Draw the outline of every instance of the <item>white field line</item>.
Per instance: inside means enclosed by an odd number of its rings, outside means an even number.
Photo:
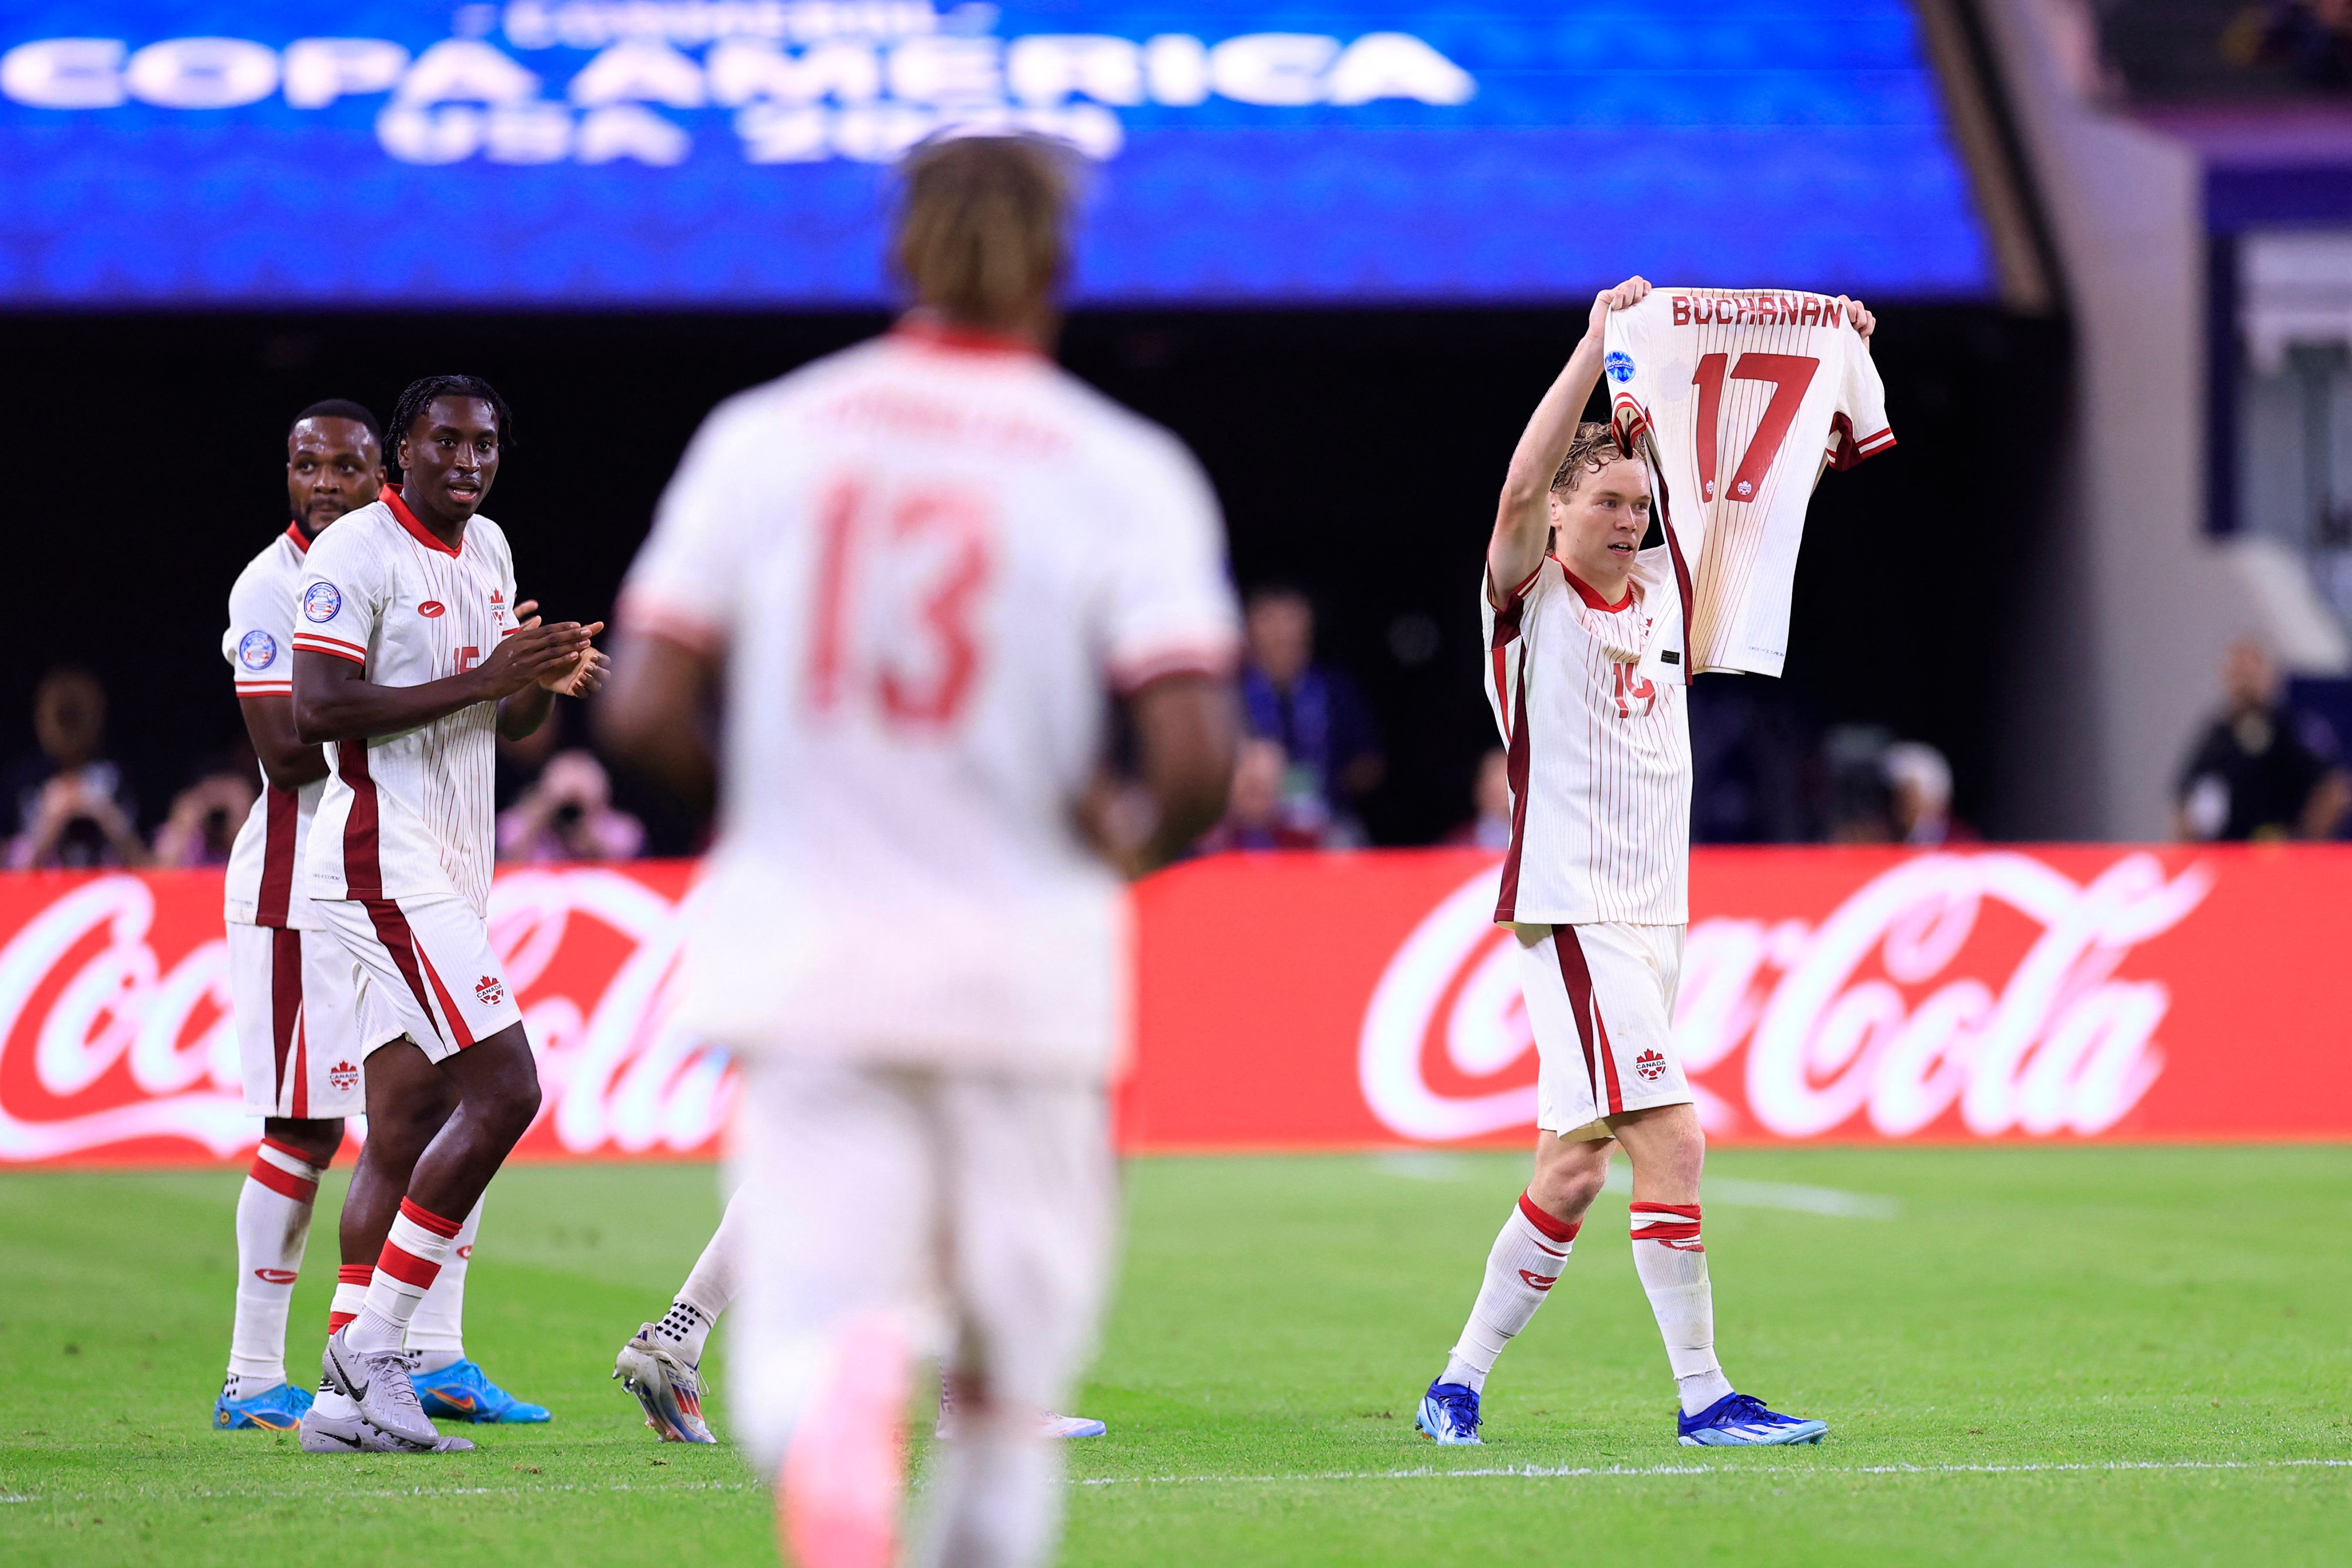
[[[1839,1218],[1893,1219],[1899,1216],[1900,1205],[1893,1198],[1806,1185],[1713,1177],[1703,1183],[1703,1201],[1709,1205],[1770,1208]],[[1443,1181],[1465,1178],[1480,1170],[1478,1163],[1462,1155],[1441,1151],[1398,1151],[1374,1155],[1372,1164],[1381,1174],[1411,1179]],[[1604,1190],[1622,1194],[1632,1190],[1632,1173],[1625,1162],[1612,1162]]]
[[[1781,1480],[1819,1475],[1913,1476],[2152,1471],[2223,1471],[2305,1468],[2352,1469],[2352,1458],[2298,1458],[2232,1461],[2174,1460],[1983,1464],[1757,1467],[1753,1466],[1684,1465],[1582,1467],[1518,1466],[1447,1469],[1426,1467],[1380,1471],[1320,1472],[1288,1476],[1170,1476],[1088,1479],[1070,1483],[1081,1487],[1182,1485],[1273,1485],[1295,1483],[1467,1479],[1622,1479],[1717,1474]]]
[[[2352,1469],[2352,1458],[2240,1460],[2167,1460],[1993,1464],[1826,1466],[1809,1464],[1777,1467],[1681,1464],[1590,1467],[1508,1466],[1449,1469],[1432,1468],[1276,1475],[1209,1475],[1093,1478],[1068,1482],[1078,1488],[1172,1486],[1255,1486],[1435,1479],[1623,1479],[1706,1475],[1783,1480],[1818,1476],[1935,1476],[2264,1470],[2300,1469]],[[383,1500],[592,1493],[740,1491],[760,1490],[748,1479],[637,1484],[619,1480],[599,1484],[540,1483],[502,1486],[430,1486],[337,1489],[334,1497]],[[167,1494],[176,1499],[235,1500],[308,1500],[321,1496],[316,1490],[173,1488]],[[121,1501],[152,1493],[112,1491],[0,1496],[0,1503]]]

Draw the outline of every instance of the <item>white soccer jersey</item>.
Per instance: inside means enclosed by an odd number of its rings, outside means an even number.
[[[1099,1076],[1124,1031],[1125,905],[1120,884],[1080,841],[1071,809],[1103,758],[1108,694],[1171,673],[1229,671],[1238,638],[1219,514],[1205,477],[1179,442],[1034,354],[992,339],[903,329],[730,400],[709,417],[682,463],[622,595],[623,624],[727,656],[721,810],[706,883],[688,925],[687,1011],[696,1027],[731,1044],[990,1066],[1041,1074]]]
[[[388,486],[377,502],[343,516],[311,546],[294,601],[292,648],[358,662],[371,684],[410,687],[460,674],[487,658],[499,639],[514,632],[515,580],[507,539],[494,521],[478,515],[467,523],[461,549],[453,553],[422,525]],[[484,701],[397,736],[326,747],[331,770],[305,852],[309,892],[316,899],[390,899],[453,892],[484,915],[495,857],[493,784],[496,704]]]
[[[1674,607],[1674,562],[1662,546],[1643,552],[1625,598],[1612,605],[1549,557],[1498,612],[1482,588],[1480,599],[1489,650],[1488,696],[1505,743],[1512,800],[1511,835],[1502,870],[1496,921],[1569,925],[1603,922],[1651,925],[1685,924],[1692,766],[1684,683],[1643,675],[1639,661]]]
[[[264,771],[259,793],[234,843],[226,876],[225,916],[233,923],[286,929],[315,927],[298,871],[325,783],[320,779],[291,792],[273,787]],[[289,524],[238,576],[229,596],[229,622],[221,649],[231,668],[237,697],[289,696],[294,600],[309,545],[299,527]]]
[[[1812,294],[1768,291],[1657,288],[1638,305],[1609,315],[1605,343],[1612,420],[1629,443],[1647,434],[1662,489],[1661,508],[1677,534],[1693,579],[1686,648],[1661,643],[1643,673],[1675,679],[1675,665],[1658,655],[1685,651],[1682,671],[1734,670],[1778,676],[1784,663],[1795,568],[1807,506],[1824,461],[1843,469],[1894,445],[1882,383],[1864,344],[1837,300]]]

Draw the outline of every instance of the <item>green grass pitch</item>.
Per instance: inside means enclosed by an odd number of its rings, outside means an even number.
[[[1465,1312],[1486,1247],[1525,1171],[1517,1155],[1162,1159],[1131,1165],[1123,1288],[1082,1408],[1110,1422],[1110,1437],[1075,1446],[1065,1562],[1075,1563],[1558,1563],[1569,1558],[1758,1563],[2312,1563],[2352,1562],[2352,1148],[2034,1148],[1723,1152],[1711,1160],[1707,1228],[1723,1357],[1739,1387],[1832,1423],[1821,1447],[1730,1454],[1673,1446],[1670,1382],[1627,1252],[1622,1189],[1603,1196],[1561,1285],[1489,1385],[1489,1446],[1440,1453],[1412,1431],[1412,1409]],[[772,1562],[766,1500],[730,1450],[656,1446],[607,1373],[621,1339],[666,1301],[717,1215],[708,1166],[520,1167],[496,1186],[469,1291],[469,1348],[499,1379],[558,1412],[551,1427],[476,1430],[482,1451],[451,1458],[306,1458],[287,1437],[208,1430],[231,1311],[235,1174],[49,1174],[0,1177],[0,1562],[12,1564]],[[295,1365],[310,1362],[331,1278],[333,1182],[296,1301]]]

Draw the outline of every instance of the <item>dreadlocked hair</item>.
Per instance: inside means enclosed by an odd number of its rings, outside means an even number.
[[[1056,144],[1035,135],[936,136],[916,146],[901,165],[902,193],[893,245],[894,267],[919,301],[954,320],[979,325],[1001,324],[1059,280],[1066,267],[1071,182],[1067,162]]]
[[[1564,494],[1573,490],[1585,473],[1596,472],[1607,464],[1626,459],[1631,455],[1617,438],[1613,426],[1604,422],[1585,421],[1580,423],[1564,459],[1556,473],[1549,488],[1554,493]]]
[[[453,374],[425,377],[411,382],[398,397],[385,433],[384,458],[397,468],[399,444],[410,434],[415,421],[427,411],[436,398],[457,397],[483,401],[491,406],[501,450],[514,445],[510,412],[504,399],[487,381],[473,375]]]

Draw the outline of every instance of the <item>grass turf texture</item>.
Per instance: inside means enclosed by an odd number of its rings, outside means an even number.
[[[1489,1240],[1525,1172],[1517,1155],[1153,1160],[1129,1166],[1129,1236],[1119,1304],[1082,1408],[1110,1422],[1109,1438],[1074,1446],[1067,1563],[1543,1563],[1625,1549],[1752,1563],[2339,1563],[2352,1558],[2351,1254],[2338,1234],[2352,1192],[2352,1149],[2005,1149],[1719,1153],[1711,1162],[1707,1228],[1722,1352],[1739,1386],[1832,1424],[1822,1447],[1727,1454],[1673,1447],[1664,1360],[1629,1262],[1622,1189],[1602,1197],[1560,1287],[1489,1385],[1487,1447],[1438,1451],[1412,1431],[1413,1407],[1466,1312]],[[483,1451],[451,1458],[305,1458],[287,1437],[209,1431],[233,1293],[232,1174],[48,1174],[0,1176],[0,1331],[12,1354],[0,1390],[0,1559],[12,1564],[290,1561],[588,1563],[772,1561],[767,1505],[730,1450],[656,1444],[608,1374],[614,1351],[688,1268],[718,1210],[707,1166],[520,1167],[499,1178],[469,1287],[468,1350],[508,1386],[556,1409],[551,1427],[469,1429]],[[333,1179],[295,1304],[294,1367],[310,1363],[331,1277]],[[1775,1183],[1890,1199],[1895,1217],[1808,1212],[1806,1194]]]

